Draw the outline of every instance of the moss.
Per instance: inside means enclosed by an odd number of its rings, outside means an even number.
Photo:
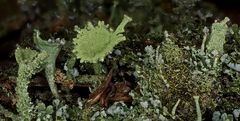
[[[0,107],[0,114],[4,114],[3,115],[5,116],[3,117],[0,115],[0,119],[1,121],[7,118],[9,118],[16,119],[17,117],[18,116],[4,108],[1,104]]]
[[[159,96],[162,103],[167,109],[174,107],[175,103],[180,99],[181,101],[176,111],[179,117],[184,120],[194,119],[198,116],[196,114],[194,101],[188,99],[193,99],[193,95],[199,95],[201,101],[199,105],[204,108],[202,110],[203,114],[206,110],[206,106],[211,109],[214,109],[216,105],[215,99],[220,91],[219,87],[217,85],[220,83],[216,83],[217,77],[219,73],[219,68],[213,68],[208,72],[203,73],[199,74],[194,74],[193,68],[187,63],[185,63],[187,59],[192,57],[186,51],[175,44],[176,39],[173,34],[169,34],[165,32],[165,39],[162,43],[162,47],[153,51],[153,53],[148,56],[149,60],[155,60],[149,64],[153,66],[140,65],[139,67],[140,77],[144,84],[140,84],[148,89],[144,91],[148,91],[155,95]],[[165,61],[161,61],[162,58]],[[159,61],[154,61],[156,60],[161,60]],[[146,54],[149,55],[149,53]]]
[[[128,37],[130,41],[118,46],[123,55],[111,54],[111,58],[107,58],[105,64],[110,67],[113,63],[119,66],[119,70],[112,76],[116,77],[114,81],[118,81],[123,79],[135,83],[135,79],[132,80],[132,75],[138,79],[136,90],[130,92],[133,99],[132,105],[127,105],[118,101],[106,109],[96,105],[89,107],[83,107],[84,103],[78,106],[74,105],[68,92],[65,100],[58,100],[59,105],[47,106],[42,103],[31,104],[27,91],[29,80],[24,78],[31,78],[32,72],[28,73],[24,71],[37,65],[26,65],[32,63],[40,54],[48,52],[49,54],[40,66],[36,72],[44,69],[53,95],[58,98],[57,90],[53,76],[55,69],[55,62],[61,48],[59,43],[45,41],[40,38],[38,31],[34,35],[34,40],[40,52],[25,50],[21,51],[26,54],[16,55],[16,58],[23,58],[25,66],[19,66],[19,74],[17,88],[17,94],[22,96],[17,105],[20,118],[15,119],[20,120],[23,116],[23,120],[30,120],[29,116],[34,119],[51,120],[55,120],[72,120],[121,120],[125,121],[132,120],[161,120],[165,121],[170,120],[194,120],[198,115],[198,120],[201,120],[199,110],[200,106],[202,115],[208,108],[213,111],[217,103],[228,111],[239,106],[240,79],[239,68],[239,37],[239,29],[236,25],[232,27],[234,34],[228,33],[227,19],[213,24],[211,34],[205,31],[204,40],[201,47],[203,27],[210,25],[209,21],[212,21],[211,13],[203,8],[198,9],[197,7],[202,7],[199,0],[183,0],[179,1],[175,0],[171,1],[170,11],[165,13],[160,6],[164,6],[164,2],[144,0],[116,1],[95,1],[81,2],[64,2],[65,8],[61,9],[65,16],[70,18],[73,25],[77,21],[81,24],[87,16],[95,20],[95,15],[107,21],[108,15],[112,13],[110,20],[111,27],[122,20],[118,18],[125,12],[137,19],[130,27],[131,32],[127,33]],[[75,29],[77,35],[74,39],[73,52],[75,55],[66,62],[66,72],[69,79],[75,79],[83,83],[92,83],[92,87],[97,87],[102,79],[102,75],[82,75],[77,78],[72,77],[73,69],[77,58],[82,62],[91,62],[80,64],[80,74],[92,73],[92,68],[84,67],[95,63],[94,69],[96,74],[102,71],[99,61],[103,61],[107,54],[111,53],[114,47],[120,42],[126,40],[124,29],[125,25],[132,20],[125,16],[123,21],[114,31],[107,25],[100,21],[96,26],[89,22],[85,28],[81,29],[77,27]],[[64,30],[53,34],[55,36],[64,36],[68,37],[71,43],[72,31],[68,31],[63,22]],[[219,60],[221,55],[226,54],[226,51],[228,55],[231,63],[221,63]],[[72,49],[72,46],[64,46],[68,49],[63,50],[67,56]],[[3,109],[6,113],[6,117],[11,117],[18,116]],[[167,28],[169,33],[165,32],[165,39],[162,32]],[[61,61],[65,60],[65,55],[58,59]],[[225,79],[223,73],[228,75],[230,79]],[[132,67],[136,67],[136,72],[132,73]],[[108,11],[113,3],[112,11]],[[43,16],[43,20],[51,20]],[[223,49],[223,45],[227,42],[227,46]],[[2,69],[4,74],[6,74],[6,70]],[[19,111],[24,110],[25,115]],[[200,97],[192,97],[197,94]],[[63,23],[60,20],[61,28]],[[75,20],[81,18],[82,21]],[[103,13],[106,9],[107,14]],[[77,10],[74,6],[78,6]],[[78,12],[82,14],[75,14]],[[144,53],[144,46],[146,53]]]
[[[172,63],[177,64],[182,63],[184,58],[183,57],[183,52],[181,48],[180,49],[176,43],[175,45],[175,39],[177,39],[173,37],[175,36],[169,35],[167,31],[165,31],[165,40],[162,44],[162,48],[160,50],[161,54],[162,52],[163,57],[167,64],[168,63]]]

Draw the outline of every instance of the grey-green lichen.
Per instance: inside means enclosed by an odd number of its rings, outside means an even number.
[[[210,39],[208,43],[207,44],[207,50],[211,52],[211,51],[216,50],[220,53],[223,53],[224,52],[224,48],[223,47],[226,41],[225,38],[226,38],[225,36],[228,29],[228,27],[226,23],[230,20],[230,19],[226,17],[225,19],[220,22],[216,22],[212,24]]]
[[[200,48],[199,50],[193,49],[194,53],[192,55],[188,55],[184,49],[180,47],[175,43],[177,39],[174,34],[169,34],[165,31],[165,39],[162,43],[161,48],[154,49],[148,46],[147,45],[148,49],[145,48],[148,56],[144,61],[149,63],[150,67],[141,65],[139,67],[139,71],[140,78],[144,81],[144,85],[154,94],[160,97],[165,97],[161,99],[163,105],[168,108],[173,107],[178,99],[181,99],[181,102],[178,107],[177,110],[183,119],[187,117],[192,119],[196,117],[195,112],[194,103],[185,99],[192,98],[193,95],[198,95],[205,100],[201,101],[200,105],[203,106],[202,111],[203,113],[206,109],[206,107],[214,108],[216,101],[214,100],[216,93],[212,91],[213,87],[217,92],[219,90],[218,86],[214,85],[218,83],[215,82],[219,73],[218,69],[222,66],[217,66],[217,68],[213,68],[214,57],[212,57],[211,52],[209,55],[205,55],[205,53],[201,53]],[[204,72],[195,74],[195,68],[197,69],[201,68]],[[187,63],[186,63],[189,58],[192,63],[192,67]],[[155,58],[159,58],[157,60],[161,63],[156,63]],[[210,70],[205,72],[206,68]],[[154,53],[158,51],[158,54]],[[205,59],[207,60],[205,63]]]
[[[78,33],[77,34],[76,38],[73,39],[74,47],[73,52],[76,56],[82,62],[86,62],[95,63],[99,61],[103,61],[105,56],[110,53],[112,52],[114,46],[118,44],[120,42],[126,40],[125,36],[123,34],[125,25],[132,20],[131,18],[125,15],[122,21],[115,31],[109,28],[109,25],[105,25],[103,21],[99,21],[97,26],[95,26],[90,22],[89,21],[87,25],[83,30],[76,26],[74,30]]]
[[[48,53],[48,57],[44,60],[46,62],[45,67],[45,75],[48,81],[51,91],[55,98],[59,98],[59,96],[57,90],[57,89],[54,78],[55,70],[55,62],[58,55],[61,49],[61,41],[65,41],[64,40],[52,41],[45,41],[42,39],[41,39],[39,31],[35,30],[34,37],[33,35],[34,40],[34,44],[35,42],[37,48],[43,52],[47,52]]]
[[[68,59],[64,65],[64,70],[66,71],[66,75],[68,79],[74,79],[74,74],[73,76],[74,72],[74,65],[76,61],[76,58],[74,54],[71,54],[69,59]]]
[[[199,102],[199,96],[193,96],[195,103],[196,107],[197,117],[196,121],[202,121],[202,116]]]
[[[212,121],[234,121],[234,118],[235,118],[235,121],[238,121],[238,119],[239,118],[233,117],[236,115],[224,113],[220,113],[220,111],[215,111],[214,113],[213,111]]]
[[[17,115],[11,112],[6,109],[0,104],[0,114],[1,114],[5,115],[3,116],[9,118],[16,119]],[[4,120],[0,115],[0,121]]]
[[[20,48],[17,48],[15,52],[15,54],[16,60],[19,65],[17,81],[16,82],[16,86],[15,91],[16,89],[17,105],[16,103],[17,108],[17,112],[19,113],[18,119],[15,120],[30,121],[31,121],[33,116],[32,113],[32,105],[31,100],[29,96],[28,90],[28,85],[32,76],[33,75],[38,72],[42,70],[42,66],[44,65],[45,61],[44,61],[47,57],[48,56],[46,52],[42,52],[40,53],[34,50],[28,49],[29,48],[24,49]]]
[[[37,102],[37,103],[33,110],[35,117],[36,115],[36,120],[39,121],[53,121],[53,116],[54,110],[52,105],[47,106],[42,102]]]

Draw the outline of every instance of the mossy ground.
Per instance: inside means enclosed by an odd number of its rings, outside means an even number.
[[[3,55],[1,51],[0,72],[0,103],[4,108],[16,114],[16,98],[15,91],[18,67],[14,55],[15,46],[28,47],[32,49],[36,49],[32,39],[33,33],[33,29],[39,29],[42,33],[42,37],[46,40],[49,38],[65,38],[66,42],[59,54],[56,61],[57,73],[55,77],[61,81],[56,81],[61,99],[59,100],[54,99],[49,88],[43,72],[40,72],[33,76],[29,85],[28,90],[33,103],[36,107],[33,111],[35,116],[34,120],[38,119],[45,120],[89,120],[94,120],[129,120],[133,119],[140,120],[195,120],[197,116],[193,96],[200,96],[199,101],[204,120],[212,120],[212,112],[219,111],[232,114],[234,109],[240,109],[240,72],[230,68],[226,63],[221,64],[216,68],[211,68],[208,64],[208,60],[212,63],[213,58],[210,53],[202,53],[200,52],[203,39],[206,33],[209,35],[211,31],[204,33],[205,26],[210,29],[213,21],[225,18],[214,7],[210,7],[202,1],[194,0],[171,1],[145,0],[131,0],[113,1],[105,0],[77,1],[77,0],[61,2],[57,1],[47,4],[29,0],[24,1],[19,1],[13,4],[9,2],[3,2],[4,5],[11,6],[19,6],[11,12],[0,7],[0,10],[8,11],[8,18],[14,17],[19,18],[20,22],[16,20],[0,19],[1,23],[7,23],[7,25],[0,23],[0,38],[3,46],[12,43],[8,48],[4,47]],[[124,14],[129,16],[134,20],[125,29],[126,40],[115,47],[112,53],[108,55],[102,63],[102,73],[97,75],[94,72],[94,67],[88,63],[84,64],[77,62],[73,65],[80,75],[70,79],[68,76],[64,66],[65,62],[72,56],[72,50],[73,46],[72,41],[76,34],[73,29],[75,24],[82,28],[90,20],[94,25],[100,20],[104,21],[114,28],[120,23],[121,19]],[[116,90],[115,82],[121,82],[126,81],[131,83],[131,95],[133,99],[131,103],[117,103],[113,101],[109,101],[109,107],[102,107],[97,104],[86,108],[88,96],[100,84],[104,77],[112,67],[115,69],[108,93],[114,93]],[[224,54],[228,54],[231,62],[240,64],[240,49],[240,29],[237,24],[233,24],[228,22],[229,29],[226,35],[226,42],[224,45]],[[171,111],[178,100],[180,100],[174,115]],[[2,107],[0,107],[0,119],[10,119],[3,116]],[[88,90],[89,86],[92,90]]]

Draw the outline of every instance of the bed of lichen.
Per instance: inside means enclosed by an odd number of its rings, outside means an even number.
[[[173,120],[182,121],[202,120],[225,121],[240,121],[240,28],[225,16],[221,14],[211,6],[206,5],[202,0],[161,1],[153,0],[124,0],[120,1],[98,0],[81,1],[73,0],[64,0],[60,2],[55,1],[46,5],[40,2],[28,0],[18,0],[17,4],[22,13],[16,13],[16,16],[20,17],[22,28],[18,30],[21,34],[13,44],[14,46],[5,60],[0,62],[0,120],[26,120],[49,121],[56,120],[65,121],[69,120],[76,121],[82,120],[103,121],[169,121]],[[79,58],[73,55],[79,52],[71,51],[76,47],[77,39],[82,37],[79,31],[91,22],[90,26],[97,25],[99,21],[103,21],[113,28],[112,33],[116,30],[124,15],[128,16],[133,20],[126,25],[124,33],[117,33],[119,41],[113,45],[113,51],[100,54],[104,57],[89,61],[94,63],[85,63],[83,57],[88,62],[91,54],[83,55],[85,50],[90,50],[96,47],[82,46]],[[118,83],[127,82],[131,84],[129,93],[121,97],[131,97],[131,100],[113,101],[105,95],[98,101],[94,92],[109,74],[112,67],[114,71],[109,88]],[[0,37],[5,38],[10,29],[1,22]],[[2,4],[8,4],[5,0]],[[51,43],[46,44],[47,40]],[[61,50],[57,49],[61,46]]]

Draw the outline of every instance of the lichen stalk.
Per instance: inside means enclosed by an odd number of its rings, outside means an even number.
[[[38,49],[42,51],[48,52],[49,56],[46,58],[45,63],[46,61],[45,68],[45,75],[48,81],[49,86],[52,93],[55,98],[59,98],[58,92],[57,91],[57,87],[55,83],[54,77],[55,71],[55,62],[58,55],[61,49],[61,44],[55,40],[51,40],[50,42],[42,40],[40,37],[40,35],[39,31],[35,30],[34,37],[34,41]]]
[[[45,52],[39,53],[33,50],[29,49],[23,49],[17,48],[16,52],[15,53],[16,59],[19,65],[17,81],[16,82],[16,86],[15,91],[16,89],[17,105],[16,103],[18,114],[19,112],[19,119],[25,121],[31,121],[32,119],[32,105],[31,100],[29,96],[28,90],[28,84],[31,82],[29,81],[32,76],[33,75],[38,72],[41,71],[42,66],[44,62],[43,60],[46,59],[47,55],[47,53]]]
[[[196,121],[202,121],[202,116],[200,107],[199,102],[199,96],[193,96],[195,102],[197,114],[197,118]]]

